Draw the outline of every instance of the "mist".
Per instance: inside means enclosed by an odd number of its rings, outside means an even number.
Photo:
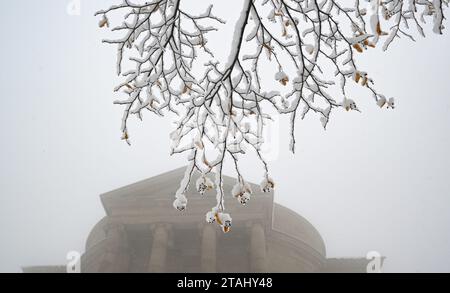
[[[117,97],[112,91],[118,80],[115,73],[116,48],[100,43],[107,33],[99,28],[94,12],[109,5],[112,1],[81,1],[80,15],[67,14],[68,1],[47,0],[39,1],[8,1],[0,11],[0,28],[3,41],[0,50],[2,96],[1,119],[2,131],[0,217],[0,272],[20,272],[22,266],[39,265],[65,265],[68,251],[84,251],[84,244],[89,231],[105,214],[99,198],[100,194],[159,174],[186,165],[186,156],[170,156],[169,134],[174,128],[172,120],[145,114],[143,123],[134,119],[129,127],[133,134],[131,147],[121,140],[120,124],[123,108],[112,103]],[[428,27],[426,39],[418,37],[416,43],[406,39],[397,40],[388,51],[373,50],[360,60],[382,91],[396,98],[397,106],[394,111],[380,111],[367,92],[356,99],[362,112],[335,111],[325,132],[317,117],[308,117],[296,125],[297,147],[295,155],[289,152],[289,131],[287,117],[281,117],[270,146],[273,153],[270,161],[271,175],[276,181],[275,201],[297,212],[313,224],[325,240],[328,257],[365,257],[368,252],[377,251],[386,258],[383,272],[450,272],[450,154],[450,87],[449,32],[445,30],[442,36],[434,35]],[[242,161],[241,169],[249,181],[259,183],[263,175],[256,157],[250,156]],[[238,15],[230,1],[216,1],[214,9],[219,16],[232,22]],[[231,34],[227,30],[210,38],[220,40]],[[221,41],[218,46],[223,48],[219,55],[227,55],[227,42]],[[234,176],[231,164],[225,166],[226,175]]]

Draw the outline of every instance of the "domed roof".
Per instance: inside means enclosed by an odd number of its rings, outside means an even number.
[[[170,203],[181,179],[184,174],[185,167],[167,172],[159,175],[112,191],[101,195],[102,202],[106,210],[107,216],[117,215],[123,212],[128,212],[136,210],[140,212],[147,210],[152,216],[154,211],[150,208],[157,206],[158,210],[168,214],[179,214],[172,207]],[[253,206],[253,211],[258,210],[274,231],[285,235],[303,244],[317,252],[320,256],[325,257],[326,253],[325,245],[321,236],[314,226],[304,218],[295,212],[285,207],[273,202],[273,194],[264,194],[259,192],[259,186],[250,183],[255,195],[257,206]],[[199,208],[199,215],[195,214],[190,208],[190,212],[196,221],[200,221],[203,214],[206,209],[214,204],[216,198],[212,197],[201,198],[189,195],[191,201],[198,201],[193,205],[207,205],[203,208]],[[86,247],[89,247],[100,241],[105,237],[104,232],[105,219],[95,226],[88,238]],[[240,218],[244,218],[252,206],[245,207],[244,211],[242,206],[235,201],[227,201],[227,208],[233,215],[233,219],[239,220]],[[231,197],[231,190],[237,179],[228,176],[224,176],[224,188],[226,197]],[[197,194],[192,185],[189,192],[193,194]],[[193,183],[199,175],[195,173]],[[158,199],[159,203],[151,201],[153,199]]]
[[[105,217],[95,224],[95,225],[92,229],[87,238],[85,246],[86,251],[102,241],[106,238],[106,234],[105,227],[107,223],[107,218]]]
[[[315,250],[325,257],[326,255],[326,251],[325,244],[321,236],[314,226],[304,218],[297,213],[281,205],[274,203],[273,210],[273,222],[272,226],[273,230],[286,234],[299,240],[303,242],[307,245]]]

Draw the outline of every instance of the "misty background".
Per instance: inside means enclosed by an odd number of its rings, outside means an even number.
[[[69,15],[66,10],[69,0],[25,0],[4,2],[0,11],[0,29],[3,43],[0,48],[1,122],[2,128],[0,218],[0,272],[20,272],[22,266],[39,265],[65,265],[68,251],[84,251],[84,243],[91,229],[105,215],[98,194],[186,165],[185,155],[169,157],[169,134],[173,128],[173,120],[146,115],[142,124],[133,118],[129,128],[132,135],[132,147],[121,141],[120,126],[123,108],[112,104],[117,97],[112,91],[118,80],[115,74],[116,51],[114,46],[102,44],[101,39],[108,37],[108,32],[99,28],[94,12],[118,2],[105,0],[81,1],[80,15]],[[428,27],[426,39],[419,38],[416,43],[404,39],[396,41],[386,54],[379,49],[367,51],[358,63],[374,78],[378,90],[397,99],[395,111],[379,110],[369,93],[354,98],[363,113],[335,110],[325,132],[317,116],[311,116],[297,124],[297,151],[295,156],[288,151],[289,141],[287,117],[281,119],[279,125],[278,154],[270,163],[271,175],[276,181],[275,201],[303,215],[318,229],[325,241],[328,257],[365,257],[368,252],[375,250],[387,257],[384,272],[450,272],[450,89],[449,30],[442,36],[434,35]],[[248,181],[261,182],[262,172],[255,157],[248,157],[240,167]],[[217,1],[213,12],[232,23],[238,14],[231,1]],[[216,38],[226,54],[225,33],[209,37],[212,44]],[[227,175],[235,176],[229,165],[225,170]],[[188,0],[200,6],[200,1]]]

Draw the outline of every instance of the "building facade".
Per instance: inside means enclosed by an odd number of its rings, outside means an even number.
[[[216,224],[208,224],[204,219],[206,212],[215,206],[215,194],[211,192],[202,196],[192,188],[186,193],[189,201],[186,211],[180,212],[172,207],[175,192],[184,173],[184,167],[101,195],[101,200],[106,213],[105,217],[96,224],[87,238],[85,252],[81,258],[81,271],[87,273],[108,272],[112,273],[127,272],[177,273],[194,272],[358,272],[365,272],[368,262],[365,258],[345,259],[327,259],[325,244],[320,234],[308,221],[296,213],[273,202],[273,193],[261,193],[258,186],[252,185],[253,192],[252,199],[246,206],[242,206],[239,202],[231,197],[231,190],[236,180],[229,177],[224,178],[224,190],[228,197],[225,202],[227,211],[233,216],[233,226],[231,232],[224,234]],[[24,268],[24,272],[36,272],[64,270],[64,267],[32,267]]]

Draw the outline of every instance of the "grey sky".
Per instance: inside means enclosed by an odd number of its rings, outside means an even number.
[[[0,28],[3,42],[0,51],[2,96],[1,119],[2,131],[0,217],[0,272],[20,271],[20,266],[42,264],[65,264],[65,254],[71,250],[83,251],[85,238],[92,227],[104,215],[98,194],[185,165],[185,156],[169,157],[169,133],[173,126],[169,120],[146,115],[143,123],[131,123],[132,148],[120,141],[121,108],[112,104],[114,97],[112,90],[117,81],[115,77],[115,48],[100,43],[107,33],[97,28],[98,18],[92,17],[95,11],[109,5],[112,1],[81,1],[81,16],[69,16],[66,12],[67,1],[56,0],[28,1],[8,1],[0,11]],[[397,41],[386,54],[377,49],[369,52],[359,61],[375,79],[378,89],[397,99],[397,108],[393,111],[379,110],[367,92],[354,99],[363,113],[336,111],[325,132],[317,117],[312,116],[297,124],[297,154],[288,153],[289,138],[286,118],[280,119],[279,156],[271,162],[271,174],[277,182],[276,201],[303,215],[319,230],[326,242],[328,257],[365,256],[368,251],[375,250],[388,257],[385,269],[390,272],[405,271],[411,272],[450,271],[450,154],[450,88],[449,31],[443,36],[435,36],[428,30],[427,38],[414,43],[404,40]],[[255,158],[244,159],[242,169],[250,181],[260,182],[262,173]],[[236,16],[231,4],[217,3],[218,15],[229,20]],[[233,175],[231,168],[227,167],[228,174]]]

